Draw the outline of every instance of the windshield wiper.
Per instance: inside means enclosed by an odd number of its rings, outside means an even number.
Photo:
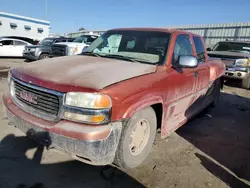
[[[104,57],[117,58],[123,60],[129,61],[133,62],[140,63],[140,62],[133,58],[125,56],[114,54],[105,54]]]
[[[82,52],[81,55],[86,55],[98,57],[100,57],[102,56],[97,53],[91,52],[85,51],[87,52]]]

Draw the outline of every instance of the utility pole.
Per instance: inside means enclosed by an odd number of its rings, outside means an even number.
[[[48,5],[47,0],[45,0],[45,8],[46,20],[48,17],[48,9],[47,11]]]

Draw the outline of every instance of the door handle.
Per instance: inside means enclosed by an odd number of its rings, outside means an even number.
[[[197,78],[199,73],[197,71],[195,72],[194,73],[194,77]]]

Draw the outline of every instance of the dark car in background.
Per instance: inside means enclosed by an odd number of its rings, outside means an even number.
[[[221,41],[216,44],[212,49],[208,48],[209,53],[209,57],[216,58],[220,58],[225,65],[226,67],[224,79],[237,79],[241,81],[241,87],[245,89],[249,89],[250,87],[250,42],[246,41]]]
[[[58,38],[46,38],[39,42],[38,45],[34,45],[26,46],[23,52],[23,57],[27,59],[28,60],[36,60],[45,59],[50,57],[51,49],[51,45],[55,43],[66,42],[71,42],[75,39],[74,38],[70,38],[60,37]]]

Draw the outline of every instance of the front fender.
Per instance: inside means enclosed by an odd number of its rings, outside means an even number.
[[[142,109],[146,107],[151,106],[155,104],[159,103],[163,104],[163,98],[160,96],[150,96],[152,97],[147,97],[141,100],[137,100],[139,101],[135,103],[128,108],[127,109],[123,115],[123,119],[125,119],[129,118],[133,116],[133,114]]]

